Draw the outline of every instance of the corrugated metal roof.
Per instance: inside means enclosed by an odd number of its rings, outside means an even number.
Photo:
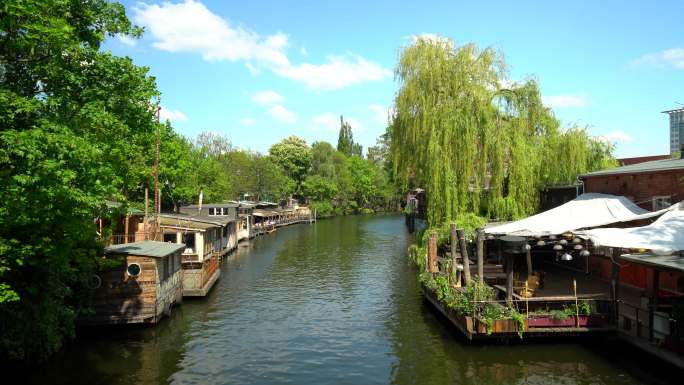
[[[178,251],[185,249],[185,245],[181,244],[153,241],[142,241],[133,243],[115,245],[107,246],[105,249],[105,254],[110,255],[129,255],[144,256],[160,258],[173,254]]]
[[[670,159],[659,160],[635,164],[604,170],[588,173],[580,176],[580,178],[608,175],[628,174],[674,170],[684,169],[684,159],[678,158],[672,158]]]

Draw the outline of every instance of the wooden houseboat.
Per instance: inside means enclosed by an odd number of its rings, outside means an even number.
[[[221,256],[228,253],[237,247],[238,239],[237,233],[238,219],[237,215],[239,204],[235,202],[229,202],[225,203],[220,203],[197,205],[182,206],[179,211],[183,214],[192,216],[201,220],[208,221],[214,223],[219,223],[222,227],[220,236],[215,241],[220,243],[215,247],[215,251]]]
[[[103,242],[108,245],[129,243],[143,241],[149,239],[149,226],[146,222],[146,217],[143,211],[130,207],[124,209],[123,204],[119,202],[107,201],[106,206],[108,211],[107,215],[101,215],[95,220],[98,227],[98,233]]]
[[[254,219],[253,212],[255,207],[254,203],[241,201],[238,207],[237,234],[237,238],[238,242],[251,238],[252,238],[256,235],[253,228],[254,223]]]
[[[93,300],[94,315],[79,319],[79,323],[85,325],[125,324],[142,323],[157,323],[164,315],[169,315],[174,305],[182,302],[182,285],[181,254],[186,245],[151,241],[144,241],[125,244],[112,245],[105,248],[105,258],[116,262],[116,267],[106,269],[93,277],[93,285],[95,289]]]
[[[161,214],[159,218],[159,226],[162,233],[164,242],[180,244],[185,245],[182,251],[183,287],[183,297],[205,296],[211,289],[220,276],[220,271],[218,264],[221,251],[223,228],[221,222],[213,222],[206,219],[176,214]]]

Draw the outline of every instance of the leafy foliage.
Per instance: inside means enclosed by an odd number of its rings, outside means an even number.
[[[298,192],[305,177],[310,167],[312,155],[311,150],[305,140],[296,136],[290,136],[271,146],[269,153],[275,163],[283,169],[286,175],[294,181],[296,188],[296,192]]]
[[[0,211],[0,348],[3,358],[40,360],[59,349],[64,338],[73,335],[75,318],[86,309],[88,273],[97,267],[97,256],[101,254],[94,227],[89,225],[95,216],[106,217],[110,214],[103,204],[106,198],[125,198],[135,189],[149,169],[149,148],[157,128],[150,99],[159,93],[146,68],[136,67],[130,60],[99,51],[99,46],[106,36],[118,34],[137,36],[141,33],[126,18],[123,5],[99,0],[86,2],[68,1],[23,1],[7,0],[0,9],[0,186],[0,199],[4,202]]]
[[[450,39],[420,39],[402,50],[395,72],[400,82],[400,89],[395,98],[395,112],[389,132],[394,173],[403,187],[420,186],[426,188],[428,221],[432,225],[449,222],[465,212],[503,219],[515,218],[532,213],[537,209],[539,188],[547,184],[572,183],[579,173],[614,165],[611,145],[590,137],[582,128],[560,129],[560,123],[542,103],[538,85],[534,80],[512,84],[507,78],[502,54],[490,48],[482,50],[473,44],[457,47]]]
[[[362,146],[358,143],[354,143],[352,128],[349,122],[345,121],[341,115],[340,120],[340,128],[338,142],[337,146],[337,150],[348,157],[355,155],[361,158],[363,150]]]

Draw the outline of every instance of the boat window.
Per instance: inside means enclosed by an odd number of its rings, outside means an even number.
[[[187,233],[183,235],[183,242],[186,246],[185,253],[194,253],[195,251],[195,233]]]
[[[138,277],[141,272],[141,268],[139,264],[135,263],[132,263],[128,265],[127,270],[128,275],[132,277]]]
[[[209,208],[208,211],[208,215],[212,216],[216,215],[215,213],[215,209],[213,208]]]

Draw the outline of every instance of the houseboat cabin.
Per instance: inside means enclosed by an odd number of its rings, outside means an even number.
[[[103,242],[107,245],[120,244],[143,241],[148,239],[149,229],[145,221],[146,217],[144,212],[132,207],[124,208],[122,202],[106,201],[108,215],[106,215],[109,219],[104,218],[100,216],[95,220],[98,227],[98,233]]]
[[[181,214],[185,214],[206,222],[218,223],[221,227],[221,235],[217,238],[221,245],[215,251],[221,256],[233,250],[237,247],[238,238],[237,233],[238,219],[237,215],[239,203],[229,202],[227,203],[222,203],[182,206],[180,209]]]
[[[253,230],[254,220],[253,212],[255,207],[255,205],[249,202],[240,202],[238,208],[237,232],[237,236],[238,242],[247,239],[252,238],[256,235]]]
[[[223,226],[217,222],[204,222],[202,218],[192,217],[181,215],[162,214],[159,218],[159,226],[163,234],[164,242],[180,244],[185,244],[182,254],[183,284],[183,296],[189,297],[194,296],[204,296],[208,293],[220,276],[220,271],[218,267],[218,261],[221,250]]]
[[[156,323],[165,315],[169,315],[174,304],[182,302],[182,287],[181,254],[186,245],[151,241],[144,241],[125,244],[112,245],[105,248],[105,258],[116,263],[116,267],[109,268],[92,277],[95,290],[93,301],[94,315],[79,319],[79,323],[89,325],[146,323]]]

